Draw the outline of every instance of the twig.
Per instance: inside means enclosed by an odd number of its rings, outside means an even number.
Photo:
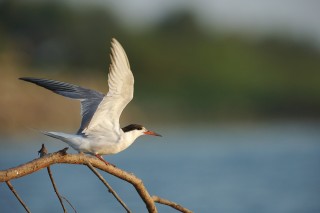
[[[49,165],[47,168],[47,171],[50,178],[52,185],[56,194],[63,209],[64,213],[66,213],[67,212],[63,203],[61,196],[58,191],[57,187],[53,178],[52,173]],[[48,152],[44,144],[42,144],[42,146],[40,150],[39,149],[38,153],[40,156],[41,157],[45,156]]]
[[[75,208],[72,205],[65,197],[61,196],[59,192],[58,191],[57,187],[53,178],[53,177],[50,166],[48,166],[47,169],[48,174],[50,178],[52,185],[57,196],[62,207],[64,212],[66,213],[67,212],[65,206],[64,206],[62,198],[66,200],[68,203],[73,209],[76,212]],[[40,156],[41,157],[45,156],[48,152],[44,144],[42,144],[42,146],[38,153]],[[62,150],[60,150],[60,152],[65,153],[67,149],[66,148]]]
[[[31,212],[24,202],[22,200],[15,190],[13,186],[10,182],[11,181],[6,181],[6,183],[9,188],[13,193],[20,203],[24,208],[26,211],[26,212],[30,213]]]
[[[77,213],[76,209],[74,207],[68,199],[63,196],[60,197],[65,200],[71,207],[74,211],[76,213]]]
[[[96,169],[92,166],[90,162],[88,162],[87,165],[92,172],[99,178],[108,189],[108,190],[117,200],[125,209],[128,213],[132,213],[131,212],[126,205],[121,199],[118,195],[112,188],[98,171],[96,171]]]
[[[67,212],[63,203],[62,197],[61,196],[58,191],[57,187],[53,178],[52,173],[49,165],[47,168],[47,169],[52,185],[56,194],[63,209],[64,213],[66,213]]]
[[[48,153],[48,152],[44,144],[42,144],[42,146],[40,150],[38,152],[38,156],[39,154],[41,158],[42,157]]]
[[[157,196],[152,196],[152,198],[154,201],[155,202],[169,206],[181,212],[186,213],[191,213],[193,212],[188,209],[178,204],[163,198],[161,198]]]

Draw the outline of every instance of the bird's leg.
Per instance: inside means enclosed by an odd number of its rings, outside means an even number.
[[[95,154],[96,157],[102,161],[107,165],[111,165],[115,167],[116,167],[116,166],[110,163],[105,160],[104,160],[102,156],[98,154]]]

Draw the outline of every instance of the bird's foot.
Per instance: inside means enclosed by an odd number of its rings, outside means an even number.
[[[96,157],[102,161],[107,165],[112,165],[110,166],[117,167],[115,165],[110,163],[105,160],[104,160],[102,156],[98,154],[95,154]]]

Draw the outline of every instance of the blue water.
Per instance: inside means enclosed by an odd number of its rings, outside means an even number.
[[[320,212],[320,123],[314,123],[304,124],[300,123],[283,123],[279,124],[269,124],[220,126],[183,128],[159,129],[159,133],[164,134],[163,138],[142,137],[127,150],[114,156],[106,156],[107,160],[115,164],[120,168],[133,173],[143,180],[151,195],[157,195],[179,203],[195,212],[258,213],[290,213],[294,212],[315,213]],[[74,205],[78,212],[125,212],[97,178],[85,166],[71,165],[53,165],[52,170],[60,193],[64,196]],[[46,170],[12,181],[12,183],[32,212],[62,212],[61,208],[52,188]],[[44,141],[50,152],[66,147],[60,142],[42,137],[32,142],[17,140],[3,139],[0,144],[0,169],[8,168],[36,158],[36,152]],[[133,212],[146,212],[144,205],[133,187],[129,184],[104,173],[105,177]],[[4,183],[0,183],[0,212],[25,212]],[[177,212],[161,205],[157,205],[159,212]],[[68,205],[68,212],[74,212]]]

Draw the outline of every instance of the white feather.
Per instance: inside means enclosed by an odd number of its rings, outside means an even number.
[[[121,114],[126,105],[133,99],[134,83],[134,78],[130,68],[129,62],[126,54],[124,50],[120,44],[116,39],[112,39],[111,56],[111,63],[108,76],[108,82],[109,90],[107,94],[103,99],[99,105],[88,126],[88,127],[83,130],[83,134],[89,135],[94,132],[107,132],[111,134],[120,134],[120,130],[119,119]]]
[[[58,94],[81,101],[82,119],[80,128],[76,134],[69,134],[58,132],[42,132],[46,135],[65,142],[77,151],[96,155],[115,154],[129,147],[139,136],[147,134],[148,135],[161,136],[158,134],[148,130],[143,126],[136,124],[129,125],[121,130],[119,121],[122,111],[133,98],[134,86],[134,78],[130,68],[129,62],[125,52],[121,45],[116,39],[112,39],[111,56],[111,63],[108,75],[108,82],[109,90],[106,96],[102,93],[67,83],[47,79],[27,78],[21,78],[21,79],[38,85],[48,89]]]

